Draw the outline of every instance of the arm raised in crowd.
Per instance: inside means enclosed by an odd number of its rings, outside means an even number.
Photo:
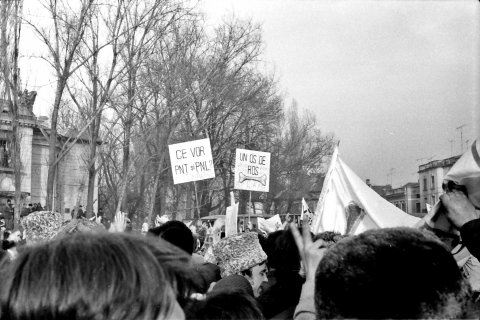
[[[320,239],[314,242],[312,240],[309,228],[308,220],[302,222],[302,235],[294,224],[290,224],[290,227],[297,245],[302,262],[305,269],[305,273],[306,279],[303,285],[299,302],[295,310],[294,317],[295,320],[311,320],[316,319],[316,315],[314,301],[314,296],[315,290],[314,290],[316,270],[326,250],[324,244],[324,240]]]

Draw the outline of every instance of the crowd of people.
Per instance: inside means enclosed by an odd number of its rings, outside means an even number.
[[[6,204],[0,205],[0,218],[3,222],[1,227],[7,230],[11,230],[13,228],[14,210],[14,205],[11,200],[7,200]],[[38,212],[44,210],[40,203],[28,203],[30,204],[23,203],[22,209],[20,213],[22,217],[23,217],[33,212]]]
[[[2,240],[0,271],[0,319],[283,319],[384,318],[407,319],[444,318],[477,318],[480,314],[472,287],[458,266],[448,245],[429,230],[405,227],[370,230],[354,236],[343,235],[333,232],[311,233],[308,224],[304,223],[299,231],[295,223],[287,223],[286,228],[266,235],[250,230],[199,245],[198,235],[181,221],[169,221],[150,228],[142,234],[128,233],[125,215],[119,211],[108,229],[101,223],[83,218],[64,221],[62,214],[41,210],[21,218],[22,228]],[[461,241],[474,257],[480,258],[480,222],[478,211],[462,192],[454,190],[440,197],[448,219],[461,235]]]

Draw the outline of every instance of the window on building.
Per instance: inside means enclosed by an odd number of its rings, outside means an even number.
[[[431,188],[434,189],[435,187],[435,177],[433,174],[431,177]]]
[[[417,202],[416,205],[416,213],[420,213],[421,211],[421,206],[419,202]]]
[[[428,178],[424,177],[423,182],[423,190],[426,191],[427,189],[427,179]]]
[[[416,195],[416,198],[420,198],[420,194],[418,192]]]
[[[401,205],[401,209],[404,211],[406,211],[406,208],[405,203],[402,202]]]
[[[4,167],[9,168],[11,167],[10,146],[8,142],[8,141],[0,139],[0,167]]]
[[[431,195],[431,204],[434,205],[436,201],[436,199],[435,195]]]

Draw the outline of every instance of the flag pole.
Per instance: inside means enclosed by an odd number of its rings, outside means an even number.
[[[250,208],[252,206],[252,202],[250,201],[252,201],[251,196],[252,192],[250,190],[249,192],[249,204]],[[251,222],[250,211],[251,210],[248,210],[248,214],[249,222]]]

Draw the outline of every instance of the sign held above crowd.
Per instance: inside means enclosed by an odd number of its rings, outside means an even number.
[[[270,170],[270,153],[265,152],[241,149],[236,149],[235,176],[234,188],[238,190],[245,190],[265,192],[269,192]]]
[[[210,143],[210,139],[206,138],[204,139],[196,140],[177,144],[169,145],[169,150],[174,184],[203,180],[213,178],[215,178],[215,174]]]

